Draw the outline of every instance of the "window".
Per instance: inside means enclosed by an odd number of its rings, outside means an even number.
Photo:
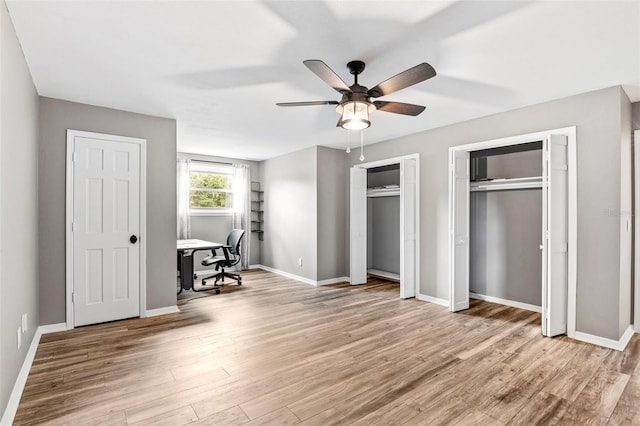
[[[223,166],[204,164],[198,164],[193,162],[191,167],[190,176],[190,207],[191,213],[209,213],[218,212],[222,213],[231,212],[233,205],[233,181],[232,168]]]

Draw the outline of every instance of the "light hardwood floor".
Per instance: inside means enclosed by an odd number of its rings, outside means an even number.
[[[474,300],[469,311],[453,314],[443,307],[414,300],[398,300],[399,285],[372,278],[368,285],[352,287],[342,284],[316,288],[263,271],[250,271],[243,274],[243,286],[226,285],[221,294],[189,293],[179,296],[180,313],[145,319],[135,319],[93,326],[43,336],[15,420],[16,425],[47,424],[92,425],[219,425],[244,424],[313,425],[356,424],[360,425],[419,424],[495,425],[506,424],[640,424],[640,336],[636,335],[623,353],[567,339],[540,337],[540,314]]]

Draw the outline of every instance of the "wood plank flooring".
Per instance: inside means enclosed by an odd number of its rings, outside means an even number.
[[[640,425],[640,336],[635,335],[624,353],[562,338],[542,338],[539,314],[472,299],[470,310],[454,314],[443,307],[412,299],[399,301],[399,284],[376,279],[363,286],[350,287],[346,283],[317,288],[259,270],[243,273],[243,286],[226,285],[220,295],[188,292],[179,297],[180,313],[151,318],[119,321],[43,336],[18,410],[14,425],[276,425],[424,425],[583,424]]]

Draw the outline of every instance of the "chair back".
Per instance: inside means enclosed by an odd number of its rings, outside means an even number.
[[[245,234],[245,230],[241,229],[233,229],[229,234],[227,238],[227,245],[231,247],[229,250],[232,254],[236,256],[240,256],[240,249],[241,241]]]

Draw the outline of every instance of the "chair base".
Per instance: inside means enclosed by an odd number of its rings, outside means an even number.
[[[216,294],[220,294],[221,290],[220,285],[219,287],[216,283],[212,286],[208,286],[204,285],[207,283],[203,280],[203,285],[201,286],[199,287],[193,286],[192,289],[195,292],[214,290]]]
[[[227,272],[223,269],[219,273],[203,278],[202,281],[203,286],[206,285],[206,280],[215,279],[213,287],[208,289],[216,288],[218,294],[220,286],[217,284],[221,281],[220,285],[225,285],[225,280],[224,282],[225,277],[236,281],[239,286],[242,285],[242,278],[240,275]],[[194,291],[204,291],[202,290],[196,290],[194,286]]]

